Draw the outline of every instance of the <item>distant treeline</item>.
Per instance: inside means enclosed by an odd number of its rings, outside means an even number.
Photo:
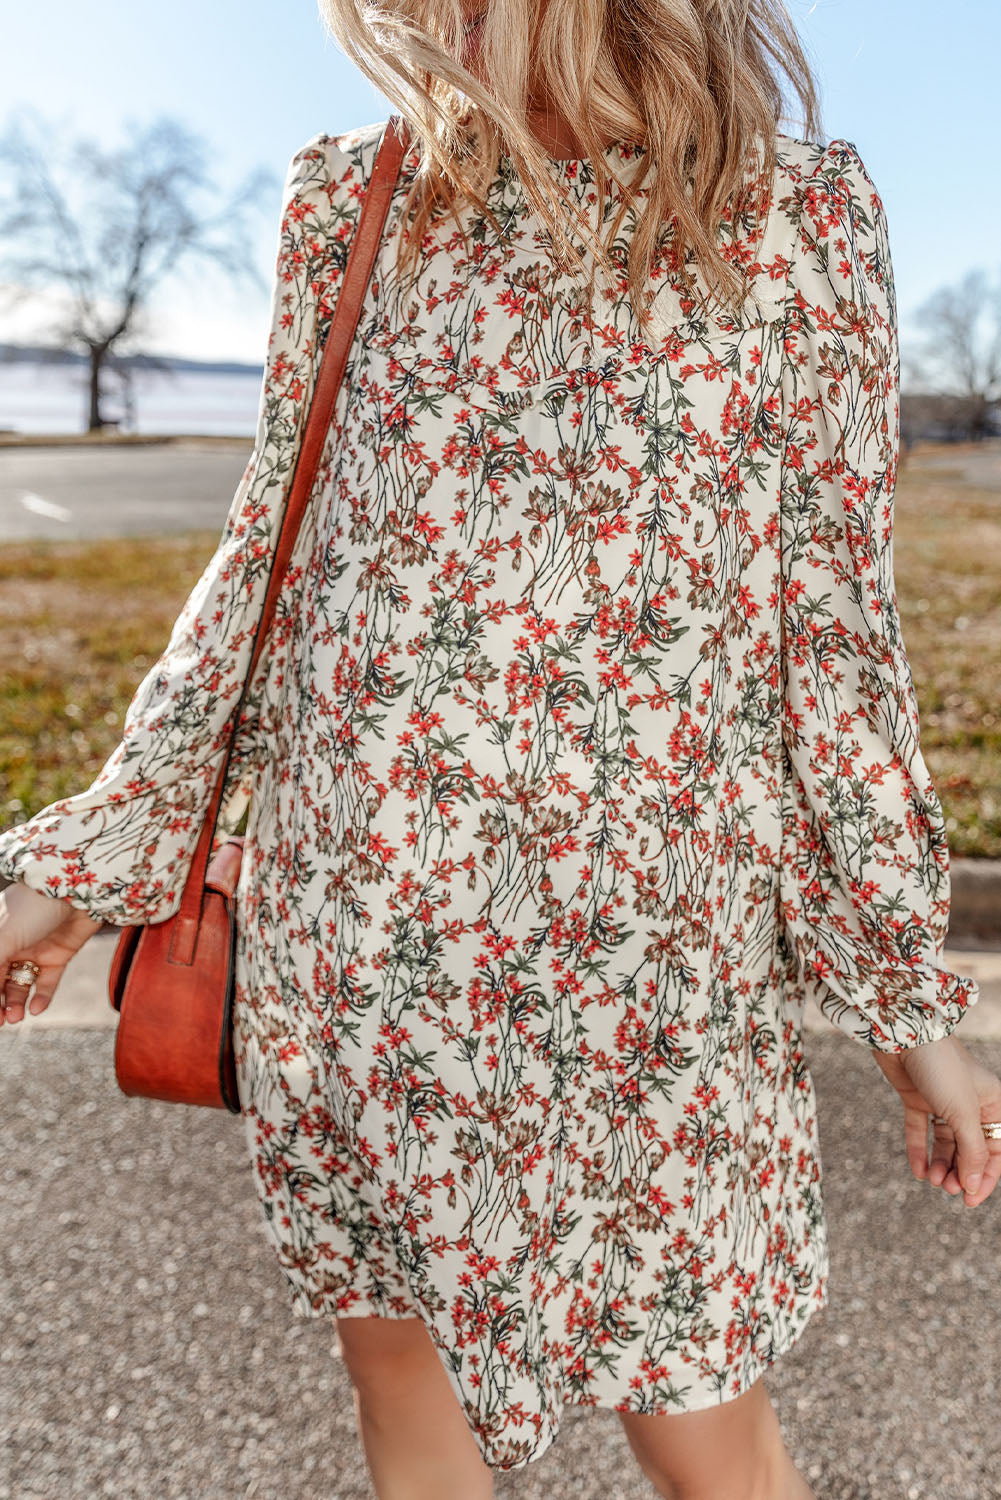
[[[210,361],[171,356],[136,353],[131,355],[116,355],[112,363],[116,370],[156,370],[199,371],[205,373],[263,375],[263,364],[232,361]],[[73,366],[89,366],[89,354],[67,351],[49,346],[0,342],[0,362],[56,363]]]
[[[1001,402],[987,402],[979,397],[964,397],[955,395],[915,394],[902,392],[900,400],[900,439],[906,446],[921,440],[952,442],[961,441],[975,441],[1001,436]]]
[[[986,402],[982,398],[901,392],[900,440],[908,446],[919,440],[946,441],[966,441],[1001,436],[1001,402]],[[236,361],[209,361],[169,356],[136,354],[115,357],[111,364],[118,373],[131,373],[143,370],[166,370],[262,376],[263,365]],[[0,342],[0,362],[56,363],[72,366],[88,366],[87,354],[67,352],[48,346]]]

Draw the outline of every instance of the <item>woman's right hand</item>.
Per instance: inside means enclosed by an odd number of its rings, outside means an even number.
[[[22,1021],[31,986],[16,983],[7,977],[7,967],[12,961],[29,960],[40,968],[34,983],[35,992],[28,1007],[32,1015],[41,1013],[48,1005],[69,961],[88,939],[101,929],[104,921],[65,900],[45,895],[20,881],[0,892],[0,1023]]]
[[[1001,1177],[1001,1140],[989,1140],[983,1136],[982,1124],[1001,1121],[1001,1080],[973,1056],[954,1034],[941,1039],[895,1053],[874,1051],[876,1061],[901,1098],[904,1109],[906,1154],[915,1177],[941,1187],[952,1196],[962,1192],[969,1207],[981,1204],[991,1193]],[[927,1145],[927,1126],[931,1115],[940,1116],[946,1123],[933,1125],[934,1143],[930,1160]]]

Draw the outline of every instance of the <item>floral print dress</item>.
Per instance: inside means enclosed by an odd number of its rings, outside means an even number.
[[[503,1470],[529,1464],[555,1440],[566,1403],[652,1413],[686,1412],[736,1398],[796,1341],[827,1295],[828,1258],[815,1101],[801,1027],[806,996],[857,1043],[889,1053],[949,1034],[978,995],[974,981],[942,967],[951,888],[944,815],[919,747],[918,713],[893,589],[892,530],[898,443],[898,324],[884,208],[854,144],[782,137],[768,216],[723,225],[724,252],[753,271],[744,308],[701,317],[659,260],[655,336],[641,337],[622,279],[590,319],[575,283],[557,272],[507,156],[488,196],[503,234],[468,209],[469,249],[448,220],[428,236],[417,289],[404,295],[395,276],[395,234],[416,151],[406,157],[311,501],[244,709],[227,783],[224,827],[248,817],[240,888],[235,1021],[243,1118],[264,1220],[298,1314],[423,1318],[486,1463]],[[121,742],[91,786],[0,836],[0,872],[119,924],[162,920],[175,912],[247,668],[291,465],[383,123],[307,142],[288,168],[256,443],[213,555],[128,710]],[[551,163],[592,224],[616,212],[620,188],[598,202],[589,161]],[[626,176],[642,146],[610,145],[609,165]]]

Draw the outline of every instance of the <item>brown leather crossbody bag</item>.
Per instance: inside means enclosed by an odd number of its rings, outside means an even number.
[[[108,972],[110,1002],[120,1012],[115,1047],[115,1075],[123,1093],[175,1102],[221,1108],[240,1114],[232,1028],[236,928],[235,899],[243,852],[244,836],[231,836],[214,847],[215,831],[245,695],[274,615],[276,601],[317,471],[409,136],[402,116],[392,115],[380,143],[347,260],[293,472],[291,487],[270,569],[268,587],[241,696],[233,714],[229,741],[176,914],[160,922],[124,927]]]

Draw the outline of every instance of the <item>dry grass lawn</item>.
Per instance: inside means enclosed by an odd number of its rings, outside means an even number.
[[[71,543],[17,543],[4,548],[0,569],[0,828],[20,821],[50,802],[88,787],[119,739],[126,709],[139,682],[165,645],[180,607],[213,552],[219,533],[207,530],[174,537]],[[1001,478],[1001,465],[969,446],[922,445],[902,460],[896,504],[895,576],[904,636],[917,689],[924,752],[947,815],[952,850],[961,855],[1001,857]]]
[[[896,502],[894,557],[898,604],[919,705],[922,749],[946,812],[951,848],[958,855],[1001,857],[1001,568],[1001,451],[993,445],[993,462],[970,445],[926,445],[916,449],[901,465]]]
[[[0,556],[0,806],[4,828],[56,800],[87,788],[120,738],[126,710],[137,686],[166,645],[175,618],[219,540],[218,531],[198,531],[173,537],[55,543],[25,542],[8,545]]]

